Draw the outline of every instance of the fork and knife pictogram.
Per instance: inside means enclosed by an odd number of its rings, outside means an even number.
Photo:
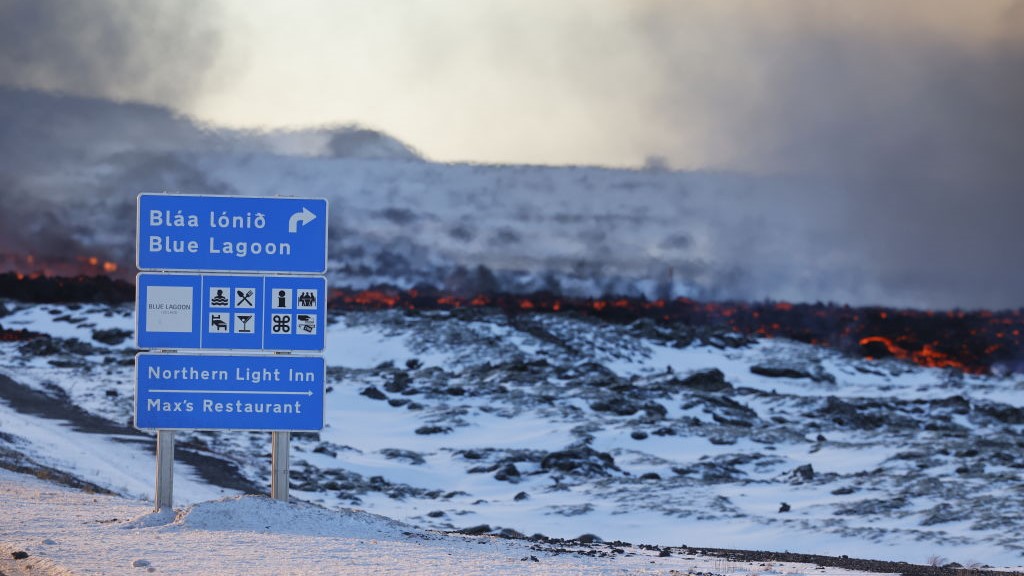
[[[238,299],[236,306],[253,306],[254,304],[251,299],[254,294],[254,290],[250,289],[248,291],[244,291],[239,289],[236,292]]]

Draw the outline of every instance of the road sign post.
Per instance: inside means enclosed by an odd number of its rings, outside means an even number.
[[[272,461],[271,498],[287,502],[288,498],[289,480],[289,457],[290,433],[282,431],[272,433]]]
[[[326,282],[328,202],[324,199],[163,194],[139,194],[137,206],[136,264],[141,272],[136,281],[136,345],[145,352],[136,355],[136,428],[157,430],[157,509],[172,507],[174,430],[266,430],[272,432],[271,497],[287,501],[290,431],[318,431],[324,426]],[[225,353],[189,354],[188,350],[219,350]]]
[[[174,447],[174,431],[166,430],[158,430],[156,444],[157,465],[156,480],[156,510],[169,509],[173,508],[173,469]]]

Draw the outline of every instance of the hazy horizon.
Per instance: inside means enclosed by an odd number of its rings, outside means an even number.
[[[0,3],[0,86],[156,105],[216,126],[267,131],[359,126],[386,133],[433,162],[641,167],[650,164],[684,170],[708,170],[790,177],[815,183],[796,194],[773,193],[754,207],[774,215],[733,231],[720,251],[741,267],[765,268],[755,256],[766,243],[781,248],[767,277],[805,278],[813,286],[867,280],[891,293],[943,294],[942,301],[969,307],[981,302],[1024,303],[1024,265],[1017,249],[1024,244],[1024,164],[1018,160],[1024,145],[1024,0],[964,2],[915,0],[813,1],[610,1],[382,2],[373,4],[312,0],[298,4],[231,0],[170,2],[110,0],[87,3],[8,0]],[[87,146],[96,138],[73,132],[83,125],[70,115],[60,147]],[[113,122],[144,148],[161,148],[155,136],[133,132],[126,122]],[[10,159],[4,179],[24,188],[24,167]],[[277,144],[291,151],[322,144],[296,139]],[[24,141],[6,145],[19,158]],[[17,131],[7,126],[0,137],[17,138]]]

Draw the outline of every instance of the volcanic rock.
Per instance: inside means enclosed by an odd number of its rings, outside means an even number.
[[[427,426],[423,426],[416,429],[415,433],[419,435],[428,435],[446,433],[451,432],[452,428],[448,427],[444,427],[433,425],[429,425]],[[412,408],[410,404],[410,409]]]
[[[1024,408],[1020,408],[1008,405],[997,403],[984,403],[977,406],[978,412],[995,419],[1005,424],[1017,425],[1024,424]]]
[[[885,514],[903,508],[909,504],[907,500],[901,497],[889,499],[867,499],[851,503],[847,505],[839,507],[833,512],[836,515],[852,515],[856,516]]]
[[[411,377],[405,372],[396,372],[393,376],[391,380],[384,385],[384,389],[388,392],[393,393],[401,393],[406,390],[411,381]]]
[[[807,464],[798,467],[791,471],[790,475],[795,483],[799,483],[813,480],[815,474],[811,464]]]
[[[387,396],[382,392],[374,386],[369,386],[362,390],[360,394],[369,398],[377,400],[387,400]]]
[[[839,426],[849,426],[857,429],[870,430],[875,429],[885,424],[885,418],[876,414],[865,413],[864,408],[875,407],[870,405],[858,406],[830,395],[826,400],[825,406],[821,410],[821,415],[826,416]]]
[[[502,481],[518,482],[521,475],[517,467],[512,463],[507,463],[498,470],[495,474],[495,479]]]
[[[603,476],[610,475],[611,470],[617,471],[621,470],[615,465],[614,459],[610,454],[596,451],[588,446],[582,446],[568,448],[564,450],[550,453],[541,460],[541,468],[546,471],[556,470],[572,474],[588,476],[598,475]]]
[[[126,339],[132,337],[132,332],[126,330],[115,328],[103,330],[94,330],[92,334],[93,339],[102,343],[114,346],[121,344]]]
[[[772,365],[758,364],[750,367],[751,373],[763,376],[777,378],[804,379],[809,379],[818,382],[824,382],[835,383],[835,377],[816,366],[810,370],[788,365]]]
[[[957,510],[948,503],[944,502],[936,505],[925,512],[928,515],[919,523],[923,526],[927,526],[970,519],[971,515],[968,511]]]
[[[716,368],[712,369],[696,372],[681,380],[674,381],[680,387],[702,392],[729,392],[733,391],[733,386],[725,380],[724,374]]]
[[[597,412],[608,412],[622,416],[628,416],[637,413],[641,408],[639,405],[627,399],[621,398],[610,398],[606,400],[600,400],[590,404],[590,408]]]
[[[936,409],[944,408],[949,409],[952,413],[960,415],[966,415],[970,413],[971,405],[966,399],[959,395],[955,395],[947,398],[932,400],[929,403],[931,408]]]
[[[409,450],[391,448],[381,449],[380,452],[389,459],[399,459],[404,460],[414,465],[421,465],[426,462],[422,455],[416,452]]]

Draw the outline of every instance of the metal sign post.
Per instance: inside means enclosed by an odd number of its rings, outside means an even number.
[[[156,450],[157,460],[156,485],[156,510],[170,509],[173,507],[173,469],[174,447],[174,431],[166,430],[157,430]]]
[[[272,432],[272,469],[271,498],[286,502],[288,501],[289,479],[289,456],[290,432]]]
[[[165,194],[139,194],[137,205],[136,265],[141,271],[136,280],[136,345],[145,352],[136,355],[135,427],[157,432],[156,509],[170,509],[173,505],[174,430],[263,430],[272,432],[271,497],[288,501],[290,431],[318,431],[324,426],[326,297],[328,203],[326,199]],[[188,350],[221,350],[225,353],[187,354]]]

